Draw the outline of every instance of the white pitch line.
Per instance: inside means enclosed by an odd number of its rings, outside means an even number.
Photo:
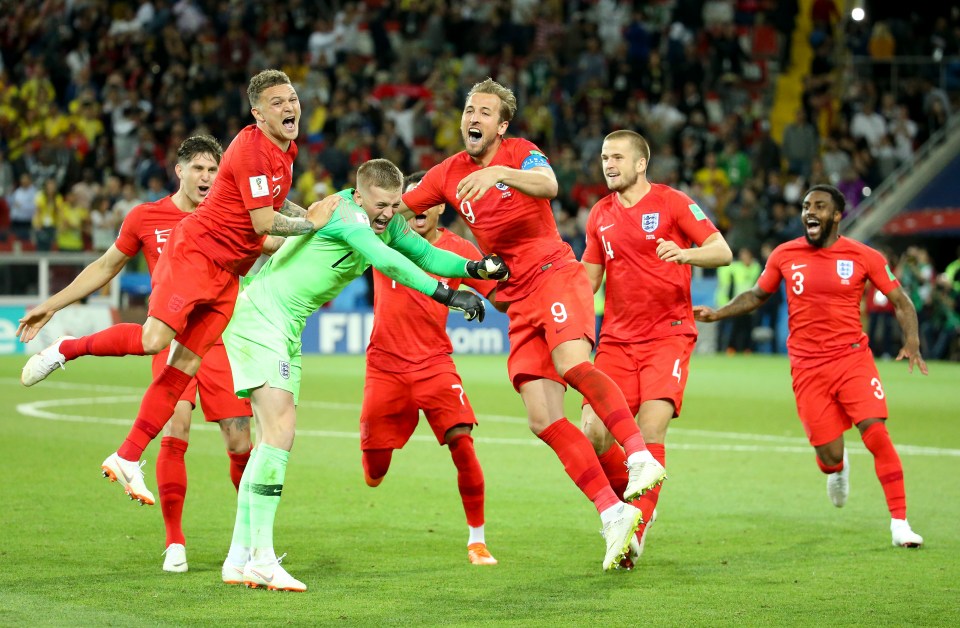
[[[811,449],[804,438],[795,437],[679,428],[673,428],[670,434],[713,438],[785,443],[781,445],[767,445],[670,442],[669,447],[673,450],[688,450],[730,452],[764,452],[809,454]],[[109,396],[46,400],[17,404],[16,409],[21,415],[53,421],[129,426],[132,420],[83,415],[64,414],[47,409],[68,406],[138,402],[142,397],[131,395]],[[900,444],[896,446],[900,453],[927,456],[960,457],[960,449],[952,449]],[[480,443],[531,446],[541,446],[543,442],[532,436],[525,438],[511,438],[478,436],[474,439]],[[331,410],[359,412],[362,406],[354,403],[307,401],[300,406]],[[351,432],[301,429],[296,435],[327,438],[359,439],[359,433]],[[478,420],[526,425],[526,419],[511,416],[478,414]],[[437,442],[433,436],[423,435],[413,435],[410,440],[422,442]],[[848,451],[853,454],[864,455],[868,453],[862,446],[848,445]],[[59,388],[91,390],[90,387],[60,382]],[[191,429],[216,430],[216,426],[205,423],[192,424]],[[131,387],[102,387],[115,391],[119,389],[130,391]]]

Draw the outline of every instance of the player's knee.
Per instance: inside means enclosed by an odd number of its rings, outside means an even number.
[[[458,425],[446,431],[444,435],[444,440],[448,447],[453,447],[463,438],[471,435],[472,430],[472,426],[468,425]]]

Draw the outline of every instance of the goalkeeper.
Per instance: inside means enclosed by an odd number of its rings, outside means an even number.
[[[433,247],[410,229],[402,217],[393,215],[399,207],[403,178],[398,168],[386,159],[375,159],[362,164],[357,172],[357,188],[340,191],[341,200],[327,225],[314,233],[290,238],[242,290],[232,320],[223,334],[238,396],[251,398],[256,425],[256,444],[240,483],[237,513],[231,548],[222,568],[223,582],[279,590],[304,591],[307,587],[284,570],[273,549],[273,523],[283,486],[285,470],[294,438],[301,371],[301,336],[308,316],[335,297],[370,265],[390,278],[432,297],[435,301],[462,312],[468,320],[484,320],[483,300],[472,292],[452,290],[423,270],[443,277],[505,279],[508,273],[501,259],[491,254],[476,262]]]

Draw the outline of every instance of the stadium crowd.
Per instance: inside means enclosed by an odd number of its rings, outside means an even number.
[[[637,2],[512,0],[447,2],[440,0],[256,3],[245,0],[141,0],[136,4],[99,0],[48,0],[10,5],[0,20],[0,248],[15,250],[104,251],[113,241],[122,218],[138,203],[159,199],[176,189],[175,149],[188,135],[204,132],[228,143],[248,120],[244,89],[252,69],[282,68],[295,83],[305,110],[292,198],[304,206],[347,185],[360,162],[385,156],[407,172],[431,166],[460,148],[459,108],[469,86],[489,75],[516,92],[521,107],[510,131],[536,142],[549,156],[561,187],[554,205],[559,230],[580,257],[588,211],[607,191],[597,157],[605,133],[617,128],[635,129],[651,141],[650,179],[688,192],[721,229],[740,263],[739,279],[756,274],[772,246],[802,235],[798,206],[803,189],[818,183],[837,184],[853,207],[945,123],[956,106],[938,76],[919,72],[892,82],[886,65],[895,54],[940,58],[960,55],[960,15],[944,6],[922,19],[933,26],[923,38],[911,20],[842,20],[832,0],[813,2],[812,62],[796,117],[775,141],[769,117],[773,73],[791,64],[797,3],[738,0]],[[887,252],[920,312],[928,358],[957,358],[959,275],[934,268],[922,247]],[[749,327],[723,341],[732,350],[751,350],[753,341]],[[871,71],[850,75],[847,53],[872,58]],[[885,305],[868,299],[871,323],[888,330]],[[892,353],[882,332],[878,354]]]

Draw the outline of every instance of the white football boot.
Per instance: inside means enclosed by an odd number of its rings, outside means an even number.
[[[71,336],[61,336],[52,344],[29,358],[22,370],[21,377],[21,383],[25,386],[29,387],[41,381],[58,368],[65,368],[66,358],[58,351],[63,340],[75,338]]]
[[[101,466],[102,474],[113,482],[119,482],[130,499],[138,501],[143,505],[155,505],[154,495],[147,488],[144,482],[144,476],[142,468],[146,461],[128,461],[121,458],[114,452],[104,460]]]
[[[188,571],[188,566],[185,549],[184,545],[176,543],[168,545],[164,553],[165,557],[162,569],[167,572],[181,573]]]
[[[631,542],[635,540],[635,533],[642,521],[642,511],[630,504],[622,503],[605,510],[601,517],[604,522],[601,533],[606,542],[606,551],[603,563],[603,569],[607,571],[620,568],[620,563],[630,548]]]
[[[923,538],[912,530],[906,519],[891,519],[891,523],[892,545],[896,547],[913,548],[920,548],[923,544]]]
[[[828,474],[826,482],[828,497],[835,507],[839,508],[844,506],[847,500],[849,493],[849,468],[848,455],[845,448],[843,456],[843,468],[837,472]]]

